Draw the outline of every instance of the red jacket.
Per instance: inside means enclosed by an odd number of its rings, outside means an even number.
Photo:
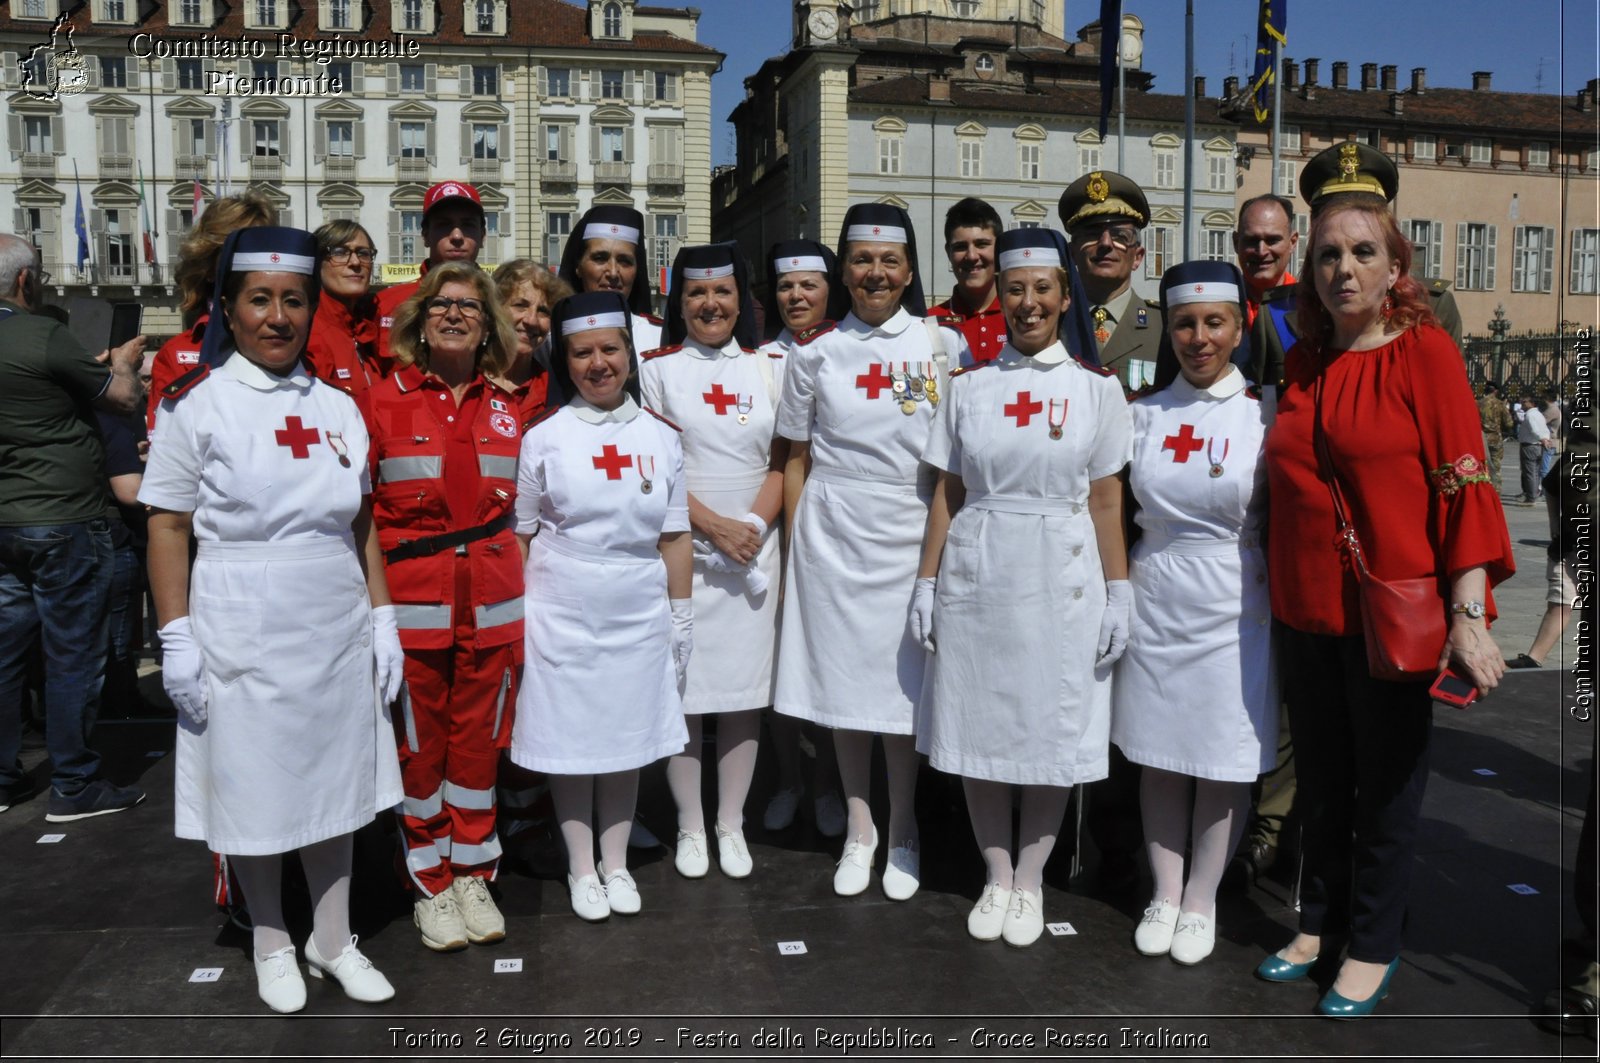
[[[158,351],[152,362],[151,377],[147,399],[146,431],[153,430],[160,403],[165,398],[164,389],[178,377],[197,367],[208,315],[202,314],[192,327],[167,341]]]
[[[972,314],[967,314],[957,309],[955,296],[928,309],[929,316],[946,319],[961,331],[977,363],[993,361],[1003,348],[1007,338],[1007,325],[997,294],[986,308]]]
[[[324,294],[318,304],[304,357],[309,371],[315,377],[353,396],[365,391],[387,375],[388,365],[380,362],[377,356],[378,324],[377,300],[370,295],[359,300],[354,311],[342,301]]]
[[[458,633],[471,629],[474,648],[521,644],[523,632],[523,566],[510,521],[514,509],[521,428],[514,397],[480,376],[469,386],[459,407],[438,378],[406,365],[358,397],[371,435],[372,507],[381,546],[386,553],[406,541],[460,531],[506,517],[506,525],[491,536],[470,543],[464,548],[469,570],[471,616],[456,615],[459,550],[452,549],[384,564],[396,609],[402,645],[407,650],[446,649],[456,644]]]

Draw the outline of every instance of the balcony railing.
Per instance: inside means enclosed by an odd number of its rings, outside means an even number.
[[[336,156],[331,155],[326,157],[324,165],[325,177],[329,180],[347,181],[356,179],[357,163],[353,156],[343,155]]]
[[[577,171],[576,164],[570,161],[546,160],[541,163],[540,173],[541,177],[541,183],[547,185],[560,185],[575,184],[577,179]]]
[[[52,178],[57,176],[57,157],[53,153],[43,152],[27,152],[22,155],[20,162],[20,176],[25,177],[47,177]]]
[[[209,157],[205,155],[186,154],[174,156],[174,164],[177,175],[182,178],[204,179],[208,175]]]
[[[429,178],[430,170],[429,160],[425,157],[402,157],[396,161],[396,177],[403,181],[425,181]]]
[[[681,164],[671,163],[651,163],[648,168],[648,182],[651,187],[677,187],[681,188],[684,184],[684,169]]]
[[[633,167],[630,162],[597,162],[594,166],[594,178],[597,183],[618,184],[631,184]]]
[[[134,170],[133,158],[128,155],[104,155],[99,158],[99,174],[102,179],[129,179],[133,176]]]
[[[250,160],[250,176],[252,180],[281,180],[283,175],[283,164],[280,156],[252,156]]]
[[[474,158],[470,164],[470,179],[473,183],[490,182],[499,182],[502,173],[501,160]]]

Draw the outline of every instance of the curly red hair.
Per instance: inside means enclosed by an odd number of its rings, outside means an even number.
[[[1315,260],[1319,233],[1330,217],[1352,210],[1369,216],[1383,240],[1389,254],[1399,267],[1399,276],[1390,292],[1393,308],[1388,317],[1390,330],[1401,331],[1419,324],[1439,325],[1425,288],[1410,273],[1413,257],[1413,246],[1400,230],[1386,201],[1378,194],[1364,193],[1340,193],[1313,216],[1301,273],[1296,285],[1296,324],[1300,335],[1319,347],[1331,337],[1333,326],[1332,316],[1318,297],[1315,286]]]

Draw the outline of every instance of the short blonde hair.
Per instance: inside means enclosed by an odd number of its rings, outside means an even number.
[[[498,266],[492,276],[503,302],[509,300],[519,286],[525,283],[531,285],[545,300],[547,306],[551,309],[560,301],[573,293],[571,286],[557,274],[531,259],[522,258],[508,261]]]
[[[416,366],[424,371],[429,369],[429,351],[423,340],[423,330],[426,317],[425,304],[440,293],[445,285],[453,282],[471,285],[485,308],[483,345],[476,359],[476,369],[489,376],[504,376],[513,360],[516,347],[513,328],[490,275],[470,263],[449,262],[430,268],[424,275],[416,292],[397,309],[390,335],[390,349],[401,364]]]
[[[210,307],[218,260],[222,246],[231,233],[242,228],[272,226],[278,224],[278,213],[272,203],[259,193],[249,191],[239,195],[215,199],[205,209],[179,245],[179,262],[174,270],[173,279],[180,292],[180,311],[185,322],[193,321]]]

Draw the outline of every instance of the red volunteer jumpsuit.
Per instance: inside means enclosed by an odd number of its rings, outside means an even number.
[[[401,819],[408,874],[424,895],[433,896],[464,874],[494,879],[502,849],[495,828],[495,787],[500,751],[509,746],[523,644],[523,565],[509,518],[514,508],[520,425],[513,396],[478,376],[457,405],[448,387],[413,366],[405,366],[358,397],[371,435],[373,509],[405,657],[405,684],[395,721],[405,799]],[[473,528],[503,518],[506,524],[489,537],[423,556],[391,561],[387,555],[405,542]]]
[[[421,264],[418,279],[390,286],[379,291],[376,296],[377,320],[377,356],[380,366],[393,367],[393,357],[389,347],[389,336],[398,307],[417,292],[422,279],[430,267],[426,261]]]
[[[976,361],[982,363],[993,361],[1004,346],[1007,336],[1007,328],[998,293],[986,308],[968,315],[959,309],[954,293],[949,300],[929,308],[929,316],[944,319],[962,332]]]
[[[169,339],[158,351],[151,364],[151,379],[147,396],[146,431],[153,431],[160,404],[165,397],[164,389],[180,376],[198,366],[208,314],[202,314],[189,329]]]
[[[353,396],[358,395],[377,383],[387,374],[388,365],[380,363],[377,354],[378,330],[376,298],[370,295],[358,300],[354,312],[343,301],[324,295],[319,301],[303,357],[311,375]]]

